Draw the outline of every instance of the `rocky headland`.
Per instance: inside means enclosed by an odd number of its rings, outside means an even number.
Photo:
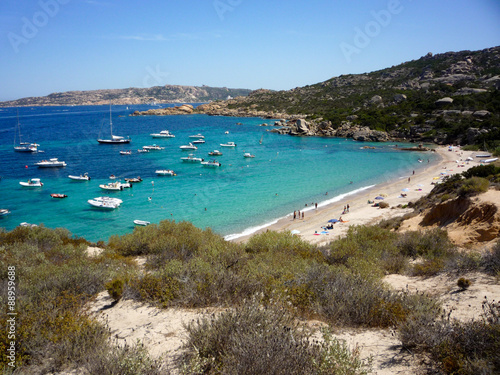
[[[247,117],[258,117],[275,120],[273,132],[298,136],[346,137],[362,141],[377,141],[398,140],[418,143],[453,144],[483,144],[500,137],[500,46],[477,51],[448,52],[434,55],[430,53],[418,59],[372,73],[343,75],[315,84],[283,91],[277,91],[261,89],[233,99],[213,101],[194,108],[193,113],[222,116]],[[144,114],[178,114],[186,112],[177,110],[139,113]]]

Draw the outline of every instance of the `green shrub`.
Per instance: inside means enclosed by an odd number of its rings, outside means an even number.
[[[484,254],[482,261],[482,265],[487,273],[494,275],[500,276],[500,239],[493,247],[492,249]]]
[[[414,351],[427,352],[437,363],[438,369],[447,374],[464,374],[468,375],[481,374],[497,374],[500,370],[500,303],[490,302],[486,300],[483,303],[483,311],[480,321],[461,322],[449,319],[448,315],[436,320],[429,316],[423,315],[416,315],[399,326],[398,331],[400,340],[404,346]]]
[[[461,196],[471,196],[486,192],[489,188],[489,182],[487,179],[480,177],[472,177],[465,180],[462,184],[457,193]]]
[[[400,253],[411,258],[422,257],[426,259],[443,258],[450,255],[454,247],[449,239],[446,231],[438,228],[427,231],[409,231],[400,235],[396,241],[396,245]]]
[[[357,353],[351,353],[345,345],[333,339],[329,332],[324,332],[324,340],[322,344],[311,340],[308,331],[300,327],[292,315],[278,304],[262,305],[258,300],[254,299],[233,310],[228,310],[219,314],[190,323],[186,327],[188,334],[188,339],[184,347],[184,352],[177,360],[183,374],[281,374],[330,374],[334,373],[357,374],[368,374],[369,367],[360,360]]]
[[[119,278],[116,278],[111,281],[105,284],[106,289],[111,298],[116,302],[117,302],[122,298],[124,290],[124,287],[125,283],[123,279]]]
[[[457,285],[461,290],[465,290],[468,289],[471,284],[470,280],[463,277],[462,277],[457,280]]]

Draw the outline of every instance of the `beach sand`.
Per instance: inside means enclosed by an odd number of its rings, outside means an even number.
[[[246,242],[253,234],[264,232],[268,230],[277,231],[299,231],[298,236],[311,243],[319,245],[325,245],[334,240],[345,235],[351,225],[372,225],[383,219],[388,219],[412,212],[411,208],[397,208],[398,204],[403,206],[411,202],[415,202],[421,197],[428,194],[433,188],[436,181],[445,174],[450,175],[463,172],[469,168],[480,164],[478,159],[468,162],[464,161],[468,156],[474,156],[475,152],[462,150],[458,147],[454,147],[450,152],[447,147],[439,147],[434,150],[441,157],[437,160],[427,164],[427,155],[432,151],[424,152],[406,151],[413,152],[423,160],[424,165],[413,174],[413,170],[409,170],[405,175],[369,188],[349,196],[343,200],[315,209],[311,207],[298,207],[298,209],[307,209],[304,214],[304,219],[293,219],[293,215],[289,215],[266,227],[258,230],[250,235],[240,237],[232,240],[239,243]],[[373,198],[381,194],[385,196],[383,201],[388,203],[391,207],[383,209],[371,206],[367,201],[382,202]],[[322,232],[330,219],[337,219],[341,217],[345,222],[338,222],[333,225],[334,229],[327,230],[328,234]],[[349,204],[349,213],[343,213],[344,209]],[[401,197],[402,192],[407,197]]]

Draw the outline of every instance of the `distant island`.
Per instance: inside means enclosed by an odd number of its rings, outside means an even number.
[[[56,106],[79,105],[100,105],[112,103],[117,105],[136,104],[184,103],[207,102],[218,100],[226,100],[238,96],[246,96],[252,91],[248,89],[237,89],[224,87],[196,86],[169,85],[146,88],[104,89],[100,90],[80,91],[72,91],[56,93],[41,97],[28,97],[15,100],[0,102],[0,107],[35,106]]]

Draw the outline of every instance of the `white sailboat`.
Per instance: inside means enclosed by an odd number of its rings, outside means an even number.
[[[14,143],[14,151],[19,152],[35,153],[38,152],[38,144],[26,142],[22,142],[21,139],[21,134],[19,117],[19,113],[17,110],[17,128],[15,132]],[[16,137],[17,133],[19,136],[19,143],[20,144],[16,145]]]
[[[110,106],[110,123],[111,139],[103,139],[99,137],[97,141],[102,144],[123,144],[130,143],[131,140],[128,136],[127,138],[120,136],[113,135],[112,119],[111,108],[111,103]]]

